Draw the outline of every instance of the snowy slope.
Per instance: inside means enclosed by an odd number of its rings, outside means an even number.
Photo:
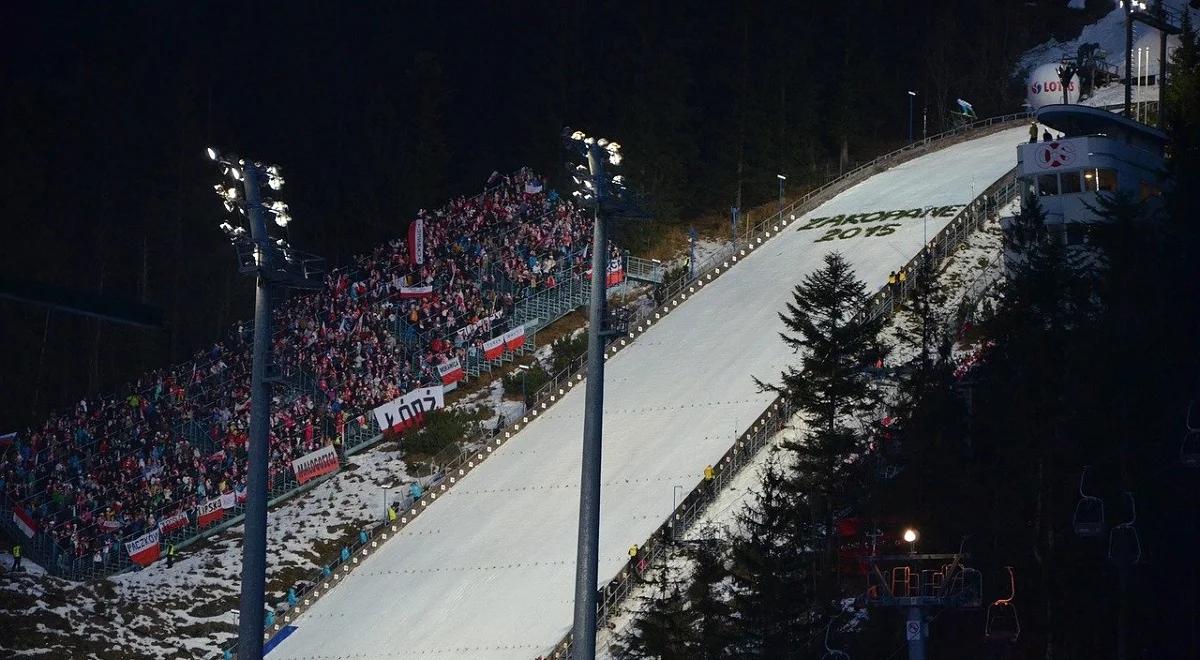
[[[1116,63],[1122,68],[1124,61],[1121,55],[1125,49],[1124,14],[1120,6],[1115,6],[1113,10],[1095,23],[1084,27],[1080,36],[1076,39],[1062,42],[1051,40],[1031,49],[1022,56],[1017,65],[1018,72],[1029,70],[1046,62],[1059,61],[1063,54],[1075,55],[1080,44],[1092,42],[1099,43],[1101,48],[1110,54],[1110,61]],[[1178,13],[1188,9],[1188,0],[1163,0],[1169,10]],[[1134,38],[1135,42],[1141,35],[1152,28],[1134,22]]]
[[[272,658],[400,657],[529,658],[542,653],[571,626],[583,389],[577,387],[522,431],[299,618],[296,631],[271,653]],[[817,241],[827,232],[789,228],[707,286],[607,363],[603,502],[599,576],[604,583],[622,567],[628,546],[645,538],[670,513],[673,485],[694,485],[704,465],[715,461],[736,434],[762,411],[770,397],[757,392],[751,377],[773,378],[793,357],[775,335],[781,325],[775,314],[789,298],[792,286],[834,248],[843,252],[873,289],[919,250],[926,230],[931,238],[949,218],[889,220],[897,226],[891,235]],[[1028,136],[1023,126],[947,148],[897,166],[835,197],[806,217],[963,204],[1015,165],[1015,146]]]

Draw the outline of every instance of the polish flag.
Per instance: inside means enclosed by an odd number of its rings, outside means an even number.
[[[202,528],[206,527],[220,520],[224,515],[224,510],[221,505],[221,498],[217,497],[209,500],[201,504],[198,511],[198,526]]]
[[[483,346],[485,359],[491,360],[499,358],[504,353],[505,343],[504,335],[501,335],[484,342]]]
[[[606,283],[608,287],[615,286],[622,283],[625,279],[625,273],[621,258],[616,258],[609,261],[607,268],[606,279]]]
[[[13,519],[18,528],[28,537],[32,538],[36,535],[38,528],[36,523],[28,513],[22,508],[18,506],[14,506],[13,513]]]
[[[432,295],[433,291],[431,285],[426,285],[413,287],[401,286],[399,289],[399,299],[412,299],[426,297]]]
[[[524,325],[521,325],[503,334],[503,338],[505,350],[510,351],[514,351],[525,343],[525,336]]]
[[[444,385],[450,385],[463,379],[465,375],[458,358],[453,358],[437,366],[441,380]]]
[[[160,521],[158,527],[160,534],[169,534],[188,525],[189,520],[186,512],[181,511]]]
[[[132,561],[142,566],[148,566],[160,557],[159,529],[156,527],[148,533],[124,544]]]

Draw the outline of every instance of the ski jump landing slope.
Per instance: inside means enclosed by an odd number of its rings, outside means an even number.
[[[891,217],[861,225],[845,224],[838,228],[801,229],[811,218],[965,204],[1015,165],[1016,145],[1028,137],[1024,126],[961,143],[896,166],[836,196],[754,250],[727,273],[715,279],[607,362],[599,578],[603,585],[623,567],[630,544],[643,540],[670,514],[674,485],[691,486],[768,404],[771,396],[757,392],[751,376],[776,380],[781,369],[796,359],[780,341],[778,313],[790,299],[791,288],[832,250],[841,251],[873,290],[921,249],[925,232],[932,238],[950,218]],[[505,444],[293,622],[297,629],[270,653],[273,660],[355,658],[530,659],[546,651],[571,627],[584,388],[577,386]]]

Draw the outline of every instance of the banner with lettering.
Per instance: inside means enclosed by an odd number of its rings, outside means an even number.
[[[524,324],[510,330],[503,335],[504,347],[506,351],[514,351],[522,346],[525,342],[525,333]]]
[[[302,484],[321,476],[332,473],[337,471],[340,465],[337,453],[332,445],[327,445],[319,449],[296,459],[292,463],[292,467],[298,482]]]
[[[220,520],[225,515],[220,496],[204,502],[199,506],[197,518],[198,526],[202,528],[206,527]]]
[[[505,343],[503,335],[499,335],[484,342],[483,347],[485,359],[490,360],[497,359],[502,356],[505,349]]]
[[[132,561],[141,566],[148,566],[160,557],[160,533],[158,528],[155,528],[148,533],[131,541],[125,543],[125,547]]]
[[[444,407],[444,388],[439,386],[414,390],[374,409],[374,413],[378,426],[381,431],[391,430],[402,431],[420,424],[425,412]]]
[[[188,524],[189,520],[186,512],[181,511],[173,515],[165,518],[158,523],[159,532],[165,536],[184,527]]]
[[[463,379],[465,375],[460,362],[458,358],[453,358],[437,366],[438,373],[443,384],[444,391],[450,391],[456,386],[457,382]]]
[[[424,220],[419,217],[410,223],[409,229],[408,244],[410,259],[410,263],[414,265],[422,265],[424,262]]]

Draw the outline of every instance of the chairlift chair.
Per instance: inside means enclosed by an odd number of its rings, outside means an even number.
[[[1016,608],[1012,602],[1015,597],[1015,577],[1013,567],[1007,566],[1010,579],[1010,597],[995,600],[988,608],[985,629],[985,640],[1006,643],[1015,643],[1019,637],[1020,631],[1020,624]]]
[[[830,648],[829,641],[830,629],[833,621],[832,619],[827,623],[825,637],[825,651],[820,660],[850,660],[850,656],[846,652],[836,649]]]
[[[1087,472],[1091,466],[1085,466],[1081,475],[1079,488],[1080,500],[1076,507],[1073,518],[1073,525],[1076,535],[1080,537],[1096,537],[1102,535],[1104,531],[1105,521],[1103,501],[1098,497],[1088,495],[1083,491]]]
[[[1185,435],[1181,443],[1180,450],[1180,461],[1184,466],[1193,468],[1200,467],[1200,430],[1189,430]]]
[[[1126,567],[1136,564],[1140,561],[1141,551],[1140,540],[1134,524],[1136,520],[1136,506],[1134,496],[1126,490],[1125,495],[1128,500],[1130,508],[1130,519],[1117,525],[1110,531],[1109,540],[1109,560],[1115,564]]]

